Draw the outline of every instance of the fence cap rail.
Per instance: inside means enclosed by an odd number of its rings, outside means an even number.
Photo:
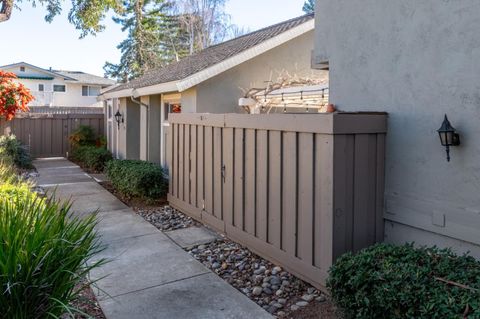
[[[221,114],[199,113],[191,113],[171,114],[169,122],[173,124],[203,125],[205,126],[271,130],[293,132],[331,134],[360,134],[383,133],[387,133],[387,122],[388,114],[384,112],[337,112],[333,113],[329,113],[307,114],[303,113],[273,114],[239,114],[233,113]]]

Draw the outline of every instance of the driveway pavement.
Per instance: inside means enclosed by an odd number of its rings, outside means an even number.
[[[50,193],[55,192],[56,198],[63,200],[70,199],[74,202],[72,208],[75,214],[82,216],[98,211],[99,222],[97,230],[107,248],[98,258],[107,258],[111,261],[90,274],[93,280],[99,279],[94,290],[104,313],[108,319],[179,318],[236,318],[241,319],[262,318],[273,318],[266,311],[232,287],[197,261],[166,235],[147,222],[97,183],[92,177],[82,171],[78,166],[63,158],[35,160],[34,164],[39,172],[37,183]]]

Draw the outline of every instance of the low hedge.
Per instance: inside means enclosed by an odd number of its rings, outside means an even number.
[[[88,146],[78,146],[72,150],[71,154],[71,158],[75,161],[79,162],[80,165],[86,168],[91,169],[95,171],[103,171],[105,168],[105,164],[113,158],[111,152],[104,147]]]
[[[471,256],[457,256],[447,249],[441,250],[437,248],[414,248],[412,244],[397,246],[385,244],[377,244],[356,254],[348,253],[339,258],[330,270],[330,275],[327,285],[335,302],[349,318],[480,318],[480,263]]]
[[[168,180],[166,172],[158,165],[140,160],[114,160],[107,163],[106,168],[106,173],[115,189],[122,193],[124,195],[130,197],[141,197],[153,199],[157,199],[165,196],[168,190]]]

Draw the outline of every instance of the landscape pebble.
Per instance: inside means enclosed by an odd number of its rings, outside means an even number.
[[[279,317],[289,316],[289,313],[297,310],[309,304],[309,302],[315,302],[316,298],[322,297],[325,298],[318,290],[275,265],[256,255],[246,248],[225,238],[222,238],[208,244],[201,245],[187,249],[188,252],[201,262],[267,311]]]
[[[159,229],[163,231],[170,231],[174,230],[181,229],[193,226],[198,225],[198,223],[190,217],[174,209],[169,206],[165,206],[160,208],[154,209],[139,209],[135,212],[141,216],[147,221],[152,224]]]
[[[322,302],[326,300],[325,296],[315,288],[287,272],[279,266],[275,265],[253,253],[248,249],[221,236],[221,238],[207,244],[203,244],[185,249],[194,257],[230,284],[271,314],[283,318],[290,317],[290,313],[296,311],[312,302]],[[167,206],[158,209],[142,210],[136,212],[160,230],[167,231],[200,225],[196,221],[171,207]]]

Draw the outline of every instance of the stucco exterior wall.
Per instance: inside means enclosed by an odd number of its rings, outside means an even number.
[[[387,111],[389,115],[389,128],[387,136],[386,175],[385,240],[391,242],[415,241],[420,244],[434,244],[453,247],[461,252],[468,250],[480,257],[480,124],[480,38],[477,33],[480,28],[480,3],[476,0],[443,1],[433,0],[405,0],[389,1],[387,6],[384,0],[317,0],[315,48],[313,62],[328,61],[330,70],[330,101],[343,111]],[[436,130],[440,127],[445,112],[461,135],[462,146],[452,148],[452,162],[446,162],[445,148],[441,147]]]
[[[197,109],[197,96],[198,92],[196,87],[194,87],[187,90],[186,90],[181,93],[181,98],[182,112],[185,113],[191,113],[198,112]]]
[[[301,77],[305,77],[320,78],[328,80],[328,75],[326,71],[312,70],[311,65],[311,51],[313,50],[314,32],[311,31],[263,54],[253,59],[239,65],[221,74],[198,85],[197,90],[196,112],[219,113],[243,112],[243,109],[238,106],[238,99],[244,96],[245,91],[253,87],[264,87],[267,85],[266,81],[273,81],[277,80],[281,73],[286,71],[291,75],[297,75]]]
[[[119,101],[120,105],[119,110],[124,118],[124,123],[120,124],[120,129],[117,130],[118,140],[118,146],[117,153],[119,159],[140,159],[140,127],[141,123],[140,118],[140,106],[136,104],[129,99],[125,98],[120,98]]]

